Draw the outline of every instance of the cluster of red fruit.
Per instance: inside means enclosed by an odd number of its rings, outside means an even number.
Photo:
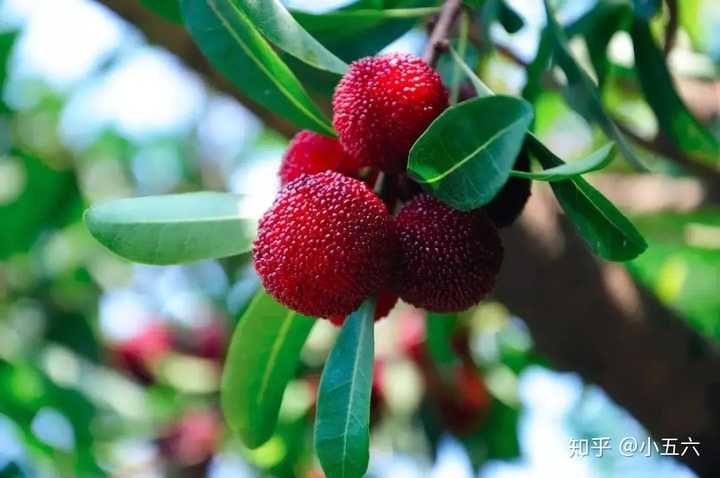
[[[362,59],[352,64],[336,89],[333,100],[334,124],[339,140],[304,131],[293,138],[279,171],[283,187],[270,210],[261,219],[253,253],[255,267],[266,290],[281,303],[305,315],[328,318],[338,325],[370,295],[379,296],[376,319],[386,315],[399,297],[410,304],[436,312],[462,311],[476,304],[491,290],[503,259],[503,248],[496,228],[514,220],[529,194],[529,186],[509,182],[493,203],[482,209],[460,212],[421,192],[405,173],[409,149],[430,123],[448,107],[448,94],[438,74],[424,60],[408,55],[396,54]],[[406,202],[394,218],[393,214],[399,200]],[[368,186],[378,182],[379,195]]]

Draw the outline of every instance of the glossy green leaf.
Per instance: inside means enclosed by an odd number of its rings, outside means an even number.
[[[231,256],[250,251],[254,239],[256,219],[242,216],[242,197],[227,193],[199,192],[194,193],[122,199],[93,206],[86,212],[85,222],[92,235],[102,244],[115,253],[132,261],[151,264],[171,264]]]
[[[281,49],[313,67],[341,75],[345,73],[348,65],[327,49],[304,29],[278,0],[225,0],[229,3],[236,2],[237,6],[241,8],[257,29],[271,42]]]
[[[574,59],[570,51],[567,38],[561,26],[557,21],[547,0],[544,0],[548,23],[548,28],[551,35],[554,53],[554,61],[558,64],[565,74],[567,82],[564,92],[567,100],[574,109],[589,121],[596,123],[610,139],[616,142],[618,148],[625,158],[635,167],[642,170],[646,169],[623,135],[605,111],[596,86],[593,81]]]
[[[370,404],[374,348],[374,301],[368,300],[346,320],[323,370],[318,395],[315,429],[315,447],[319,459],[327,478],[360,478],[364,476],[367,469],[369,457],[369,430]]]
[[[272,437],[275,428],[284,391],[288,383],[294,376],[303,346],[316,320],[299,314],[282,306],[264,291],[260,291],[253,300],[236,327],[229,349],[222,380],[221,401],[225,417],[232,431],[239,435],[247,447],[256,448]]]
[[[476,91],[476,94],[480,97],[490,96],[495,95],[493,91],[483,83],[471,68],[467,64],[459,54],[451,46],[450,50],[451,56],[457,65],[458,65],[468,78]]]
[[[544,181],[558,181],[568,179],[602,169],[612,161],[614,153],[614,144],[610,143],[581,159],[546,169],[541,172],[510,171],[512,176]]]
[[[179,0],[139,0],[145,7],[164,18],[175,23],[182,24],[182,14]]]
[[[532,121],[532,107],[522,99],[506,96],[491,96],[473,99],[449,108],[438,117],[415,143],[410,152],[408,172],[430,193],[455,208],[465,210],[477,208],[489,202],[505,184],[516,157],[521,149],[526,130]]]
[[[314,103],[298,79],[257,30],[244,12],[237,4],[237,0],[182,0],[181,5],[186,25],[200,48],[215,67],[225,75],[242,91],[254,100],[300,127],[310,129],[326,135],[335,135],[328,120]]]
[[[550,183],[553,191],[563,209],[577,228],[580,234],[594,252],[607,260],[616,261],[626,261],[636,257],[646,250],[647,244],[635,227],[610,201],[581,177]],[[533,135],[528,134],[528,144],[531,154],[537,158],[545,169],[549,169],[566,164],[548,149]]]
[[[706,129],[697,120],[689,111],[677,92],[663,55],[653,39],[649,25],[643,19],[635,18],[632,24],[631,32],[635,55],[635,64],[639,78],[646,100],[655,113],[661,128],[672,141],[683,150],[695,156],[714,163],[720,162],[720,145],[715,137]]]
[[[378,2],[360,0],[340,9],[322,14],[314,14],[295,12],[293,14],[300,24],[315,38],[345,61],[351,61],[376,53],[408,31],[430,12],[416,9],[432,7],[436,4],[433,0],[389,0]],[[379,16],[372,11],[389,11],[388,15]]]
[[[329,32],[342,31],[344,35],[349,36],[353,34],[362,32],[388,20],[399,19],[417,19],[432,15],[439,10],[435,7],[421,7],[417,8],[407,8],[379,10],[363,9],[334,11],[321,14],[315,14],[296,10],[293,15],[298,22],[315,33],[321,34]]]
[[[635,227],[611,202],[579,176],[574,178],[553,182],[552,187],[555,194],[568,215],[577,227],[581,235],[595,252],[606,259],[622,261],[631,259],[639,255],[647,248],[647,244]],[[525,142],[533,155],[538,158],[545,170],[567,171],[565,162],[553,153],[532,133],[527,133]],[[469,67],[465,66],[465,70],[476,88],[478,95],[485,96],[494,94],[472,71]],[[609,145],[592,154],[590,159],[585,161],[592,163],[603,157],[604,150]],[[455,53],[454,58],[463,63]]]
[[[428,312],[426,319],[427,346],[431,356],[435,362],[440,365],[449,365],[457,362],[457,356],[452,347],[452,337],[455,326],[458,320],[458,316],[454,314],[443,314]]]
[[[567,26],[565,30],[568,37],[571,38],[576,35],[581,35],[585,41],[590,59],[597,78],[599,87],[602,88],[612,66],[611,62],[608,56],[608,47],[611,40],[618,31],[626,30],[633,16],[631,9],[627,3],[610,1],[597,2],[594,7],[581,17]]]

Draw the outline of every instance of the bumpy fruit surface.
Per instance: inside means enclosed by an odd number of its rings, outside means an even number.
[[[336,139],[324,136],[308,130],[302,130],[292,139],[284,156],[279,172],[281,183],[284,186],[304,174],[313,174],[328,171],[339,171],[347,174],[351,174],[352,165],[345,158],[340,144]]]
[[[408,153],[413,143],[427,127],[448,105],[448,94],[438,74],[420,58],[405,54],[392,54],[383,56],[365,58],[353,63],[337,87],[333,98],[334,118],[333,123],[346,154],[363,166],[372,166],[391,173],[403,171],[406,167]]]
[[[393,271],[397,257],[397,236],[393,221],[382,201],[361,181],[330,171],[313,175],[305,175],[290,183],[279,194],[270,210],[261,218],[253,252],[255,267],[266,290],[277,300],[288,307],[306,315],[324,318],[344,317],[359,307],[364,299],[382,289]]]
[[[500,228],[510,226],[521,214],[531,194],[531,180],[525,178],[511,177],[492,201],[484,207],[489,216],[496,226]],[[522,150],[515,163],[514,170],[529,172],[530,168],[530,159],[526,151]]]
[[[491,291],[500,268],[503,256],[503,248],[495,227],[482,209],[466,212],[455,210],[426,194],[421,194],[402,209],[397,218],[398,235],[400,243],[400,267],[397,287],[400,297],[410,304],[437,312],[452,312],[464,310],[476,304]]]

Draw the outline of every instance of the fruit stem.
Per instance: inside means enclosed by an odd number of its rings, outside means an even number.
[[[425,61],[431,66],[434,66],[438,59],[440,52],[447,48],[447,45],[449,33],[458,17],[462,6],[462,0],[446,0],[443,6],[429,39],[424,56]]]

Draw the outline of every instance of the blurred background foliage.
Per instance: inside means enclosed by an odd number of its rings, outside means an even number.
[[[297,476],[321,476],[312,454],[311,423],[319,372],[337,331],[322,320],[314,329],[304,350],[301,370],[286,392],[276,437],[257,450],[247,450],[227,433],[218,409],[218,384],[228,335],[259,285],[247,256],[169,267],[132,265],[113,256],[92,240],[81,221],[87,205],[111,198],[210,189],[250,194],[257,215],[267,207],[277,187],[275,172],[287,141],[234,99],[212,89],[170,53],[146,43],[138,31],[92,0],[0,0],[0,393],[0,476]],[[525,324],[492,300],[458,317],[430,316],[404,305],[377,326],[371,476],[496,477],[531,476],[695,476],[681,465],[662,457],[628,459],[612,453],[603,459],[572,460],[567,449],[569,438],[643,436],[642,427],[598,390],[569,373],[560,373],[535,353]],[[634,277],[707,338],[720,339],[720,210],[704,208],[701,184],[651,149],[640,149],[644,161],[668,176],[629,183],[635,176],[622,161],[589,179],[630,214],[650,244],[649,251],[626,266]],[[494,91],[518,94],[527,86],[523,64],[533,61],[544,19],[540,1],[508,1],[520,17],[505,12],[479,30],[502,48],[481,41],[470,44],[465,53]],[[717,78],[720,65],[720,6],[712,0],[684,0],[678,4],[679,30],[669,61],[675,75],[696,81]],[[631,66],[632,50],[627,34],[619,33],[610,40],[602,87],[605,105],[637,135],[651,138],[658,123],[641,95]],[[536,131],[561,157],[578,158],[604,142],[599,131],[567,107],[556,90],[537,90]],[[412,19],[384,21],[358,34],[344,25],[314,33],[347,61],[380,50],[422,52],[426,31]],[[309,30],[315,13],[339,6],[335,1],[292,2]],[[564,23],[580,17],[596,4],[586,0],[561,3],[559,12]],[[428,6],[432,1],[357,1],[354,7]],[[333,88],[320,78],[304,77],[322,97]],[[172,2],[142,2],[158,6],[162,15],[177,18]],[[717,135],[720,125],[717,108],[702,119]],[[571,44],[585,64],[592,62],[583,42]],[[668,11],[652,23],[659,31],[665,28]],[[439,66],[445,78],[454,74],[450,62]]]

